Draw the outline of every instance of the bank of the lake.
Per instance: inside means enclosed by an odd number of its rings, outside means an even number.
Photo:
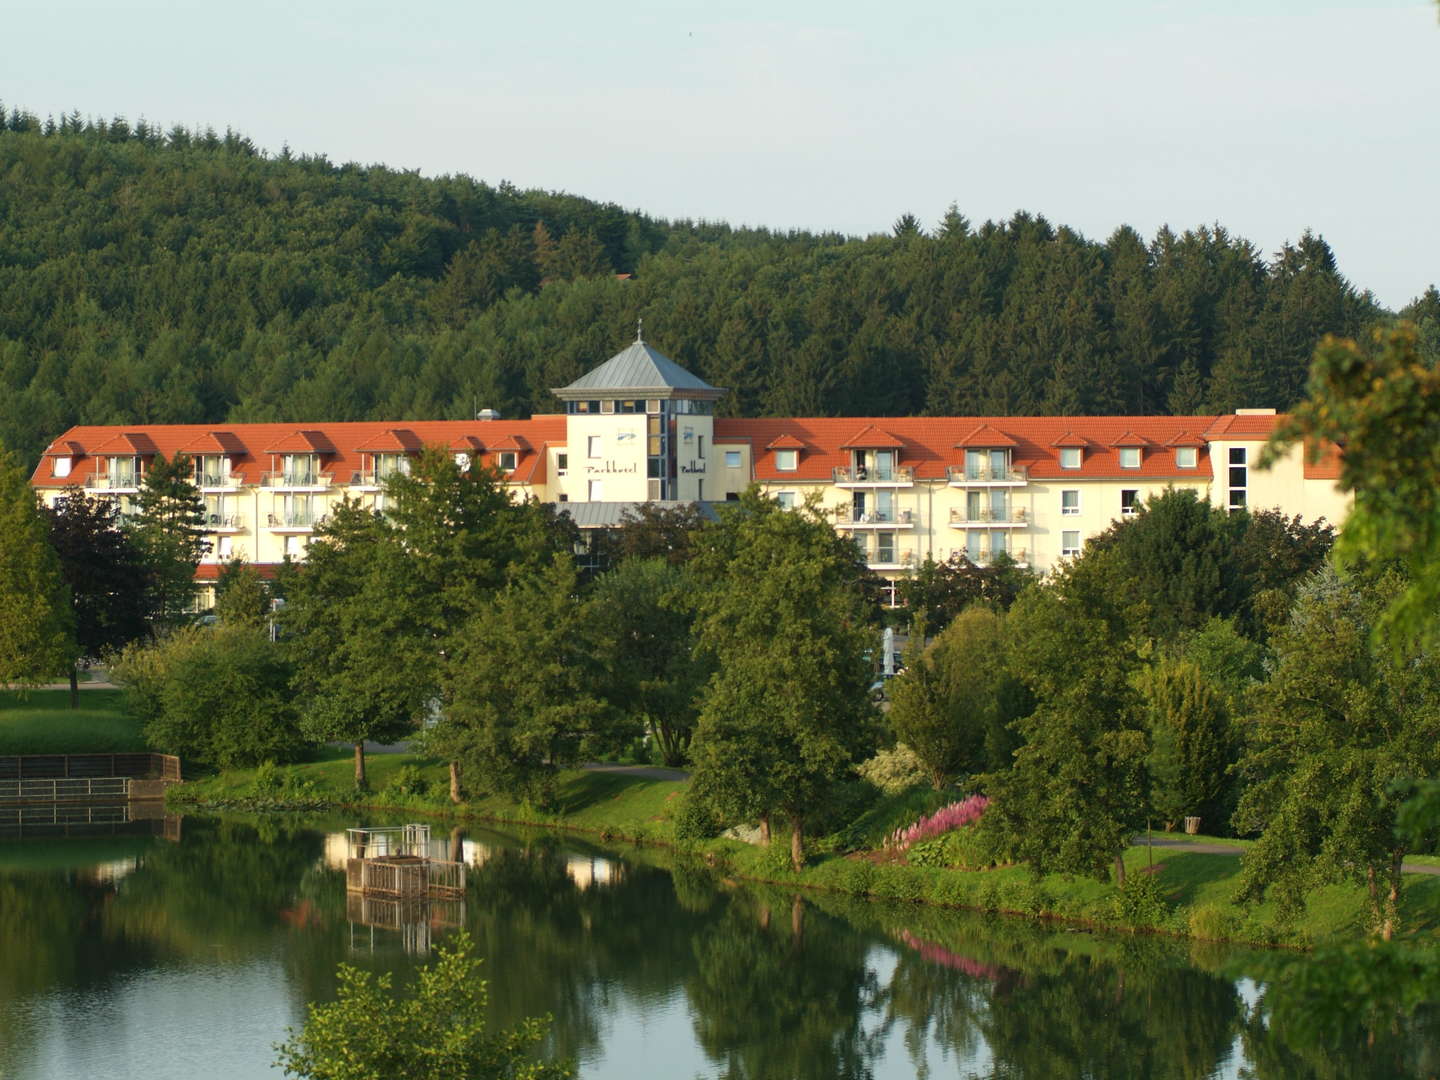
[[[974,871],[910,865],[871,851],[839,853],[840,837],[815,837],[810,864],[797,874],[788,865],[788,844],[778,843],[767,849],[729,839],[678,842],[674,826],[687,782],[631,772],[572,770],[560,775],[554,809],[544,812],[497,795],[452,806],[447,800],[448,778],[444,763],[408,754],[373,754],[366,759],[370,791],[357,795],[349,753],[337,749],[323,760],[274,769],[233,770],[172,789],[171,802],[180,809],[269,810],[341,808],[411,812],[462,820],[541,826],[666,848],[670,860],[704,864],[723,877],[866,897],[1063,921],[1067,925],[1157,933],[1213,942],[1306,948],[1329,942],[1362,939],[1367,933],[1365,893],[1359,885],[1333,885],[1317,891],[1300,920],[1286,923],[1273,903],[1239,903],[1240,859],[1234,854],[1207,851],[1205,843],[1131,847],[1124,856],[1129,877],[1141,885],[1123,891],[1108,883],[1056,874],[1037,876],[1020,866]],[[1408,939],[1440,948],[1440,875],[1408,874],[1402,905],[1402,926]],[[863,830],[872,847],[895,825],[881,812]]]

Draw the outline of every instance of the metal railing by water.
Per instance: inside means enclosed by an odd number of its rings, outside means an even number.
[[[105,778],[0,780],[0,802],[21,800],[39,802],[58,802],[64,800],[91,799],[127,799],[131,780],[125,777],[103,777]]]

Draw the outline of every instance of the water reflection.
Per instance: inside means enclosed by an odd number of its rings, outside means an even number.
[[[7,1080],[95,1075],[157,1079],[192,1076],[200,1062],[213,1080],[266,1075],[275,1043],[309,1000],[333,998],[336,961],[406,973],[452,928],[467,925],[486,961],[495,1024],[508,1025],[527,1015],[552,1014],[551,1050],[580,1059],[582,1076],[843,1077],[964,1077],[1323,1078],[1431,1076],[1438,1070],[1433,1013],[1377,1034],[1373,1044],[1324,1054],[1306,1050],[1262,1020],[1262,995],[1234,979],[1245,954],[1160,940],[1059,932],[1042,924],[739,885],[653,850],[618,854],[551,834],[510,834],[486,829],[434,830],[427,849],[434,859],[464,864],[464,897],[418,903],[346,892],[344,829],[356,823],[188,818],[177,843],[156,835],[50,839],[0,844],[0,1064]]]

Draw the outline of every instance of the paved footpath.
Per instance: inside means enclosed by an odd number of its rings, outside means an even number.
[[[1238,856],[1243,854],[1245,849],[1236,846],[1210,842],[1195,842],[1179,839],[1169,839],[1151,836],[1148,841],[1149,846],[1154,847],[1185,850],[1197,853],[1231,855]],[[1440,866],[1409,863],[1403,863],[1402,868],[1403,872],[1431,875],[1440,875]],[[1132,839],[1132,845],[1143,847],[1147,845],[1147,837],[1137,836]]]

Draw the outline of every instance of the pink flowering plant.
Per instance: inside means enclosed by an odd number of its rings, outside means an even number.
[[[897,829],[885,843],[886,849],[898,852],[905,852],[915,843],[942,835],[975,823],[981,818],[990,801],[987,796],[973,795],[964,799],[944,806],[931,815],[921,818],[908,827]]]

